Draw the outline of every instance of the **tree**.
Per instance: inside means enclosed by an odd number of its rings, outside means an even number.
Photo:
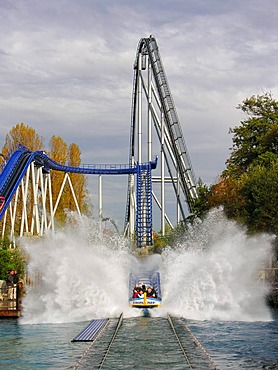
[[[44,145],[42,137],[38,135],[34,129],[27,125],[22,123],[20,124],[16,124],[9,132],[6,136],[4,145],[2,148],[2,157],[4,160],[8,159],[11,154],[17,149],[19,144],[23,145],[28,149],[32,151],[43,150]],[[23,193],[19,192],[17,204],[17,213],[20,214],[22,213],[22,194]],[[28,195],[29,199],[28,204],[31,210],[32,204],[32,193],[29,192]],[[19,217],[16,217],[15,223],[18,224],[20,223]],[[10,219],[7,222],[7,229],[10,224]],[[31,219],[31,212],[29,212],[30,216]]]
[[[242,110],[248,116],[246,120],[242,121],[240,126],[230,129],[230,133],[234,134],[232,152],[230,157],[227,161],[227,169],[223,175],[239,175],[246,171],[253,161],[258,161],[261,155],[267,153],[272,153],[277,155],[278,151],[278,102],[273,99],[271,93],[266,93],[263,95],[257,95],[243,101],[237,108]]]
[[[236,221],[243,222],[247,216],[243,214],[243,207],[246,201],[241,194],[243,185],[242,178],[236,178],[231,176],[229,177],[221,177],[218,183],[211,186],[211,191],[208,195],[208,201],[210,208],[214,208],[222,205],[227,216],[231,218],[238,220]]]
[[[10,243],[8,240],[4,240],[0,241],[0,280],[6,280],[8,273],[12,270],[17,270],[19,277],[23,278],[25,271],[25,262],[26,262],[23,255],[21,251],[18,246],[17,248],[11,249],[8,247]]]
[[[33,152],[39,150],[45,151],[42,137],[38,135],[34,129],[22,123],[12,128],[6,136],[5,143],[2,149],[2,154],[0,157],[0,165],[3,158],[5,159],[17,149],[19,144],[21,144]],[[64,140],[58,136],[52,136],[49,143],[49,149],[48,154],[50,158],[62,165],[79,166],[81,162],[81,152],[78,146],[73,143],[68,147]],[[81,212],[85,213],[88,207],[87,202],[88,201],[86,185],[86,179],[85,175],[79,174],[70,174],[71,179],[77,198]],[[71,191],[67,182],[56,212],[56,217],[59,221],[64,222],[66,217],[65,209],[73,210],[77,209],[73,201]],[[65,174],[62,172],[52,170],[51,174],[52,180],[52,187],[53,203],[56,203]],[[31,221],[34,200],[32,191],[27,191],[28,197],[27,207],[29,207],[28,216]],[[20,191],[18,196],[17,209],[18,216],[15,222],[19,224],[20,222],[22,210],[22,192]],[[6,222],[6,229],[8,229],[10,220]],[[46,203],[49,211],[49,203],[48,199]],[[28,186],[32,187],[31,179]]]
[[[198,193],[198,198],[192,201],[193,212],[195,216],[199,218],[203,218],[207,213],[210,208],[210,205],[208,201],[209,195],[211,192],[210,188],[200,180],[199,181],[197,189]]]
[[[249,99],[245,99],[238,107],[248,116],[246,120],[242,121],[240,126],[230,130],[234,135],[232,152],[230,157],[227,161],[227,168],[222,174],[218,183],[211,186],[211,193],[208,198],[209,204],[213,206],[223,205],[226,215],[246,225],[250,233],[263,232],[271,232],[278,236],[278,214],[277,210],[278,198],[277,183],[278,185],[278,102],[273,99],[270,93],[265,93],[264,95],[253,96]]]
[[[52,136],[50,142],[50,147],[49,156],[55,161],[63,165],[68,165],[72,167],[76,167],[80,166],[81,160],[81,152],[77,144],[71,143],[68,147],[61,137]],[[86,179],[85,175],[81,174],[70,173],[69,175],[81,212],[86,214],[87,210],[87,198]],[[73,199],[71,189],[69,184],[67,181],[63,190],[63,195],[60,200],[56,213],[56,218],[63,223],[66,218],[66,210],[76,210],[76,206]],[[64,172],[56,171],[52,171],[52,181],[55,185],[53,192],[53,197],[54,205],[58,197],[59,192],[65,176]]]
[[[37,134],[35,130],[27,125],[27,126],[23,123],[15,125],[9,132],[6,136],[4,145],[2,149],[2,154],[7,157],[17,149],[19,144],[24,145],[28,149],[32,151],[43,150],[44,146],[42,137]]]
[[[49,150],[48,154],[51,159],[58,163],[62,165],[66,165],[66,163],[68,156],[68,151],[66,142],[59,136],[53,135],[50,140],[49,145]],[[63,172],[59,171],[52,171],[51,173],[52,183],[56,185],[52,187],[52,192],[53,202],[54,206],[58,198],[61,187],[65,176]],[[66,216],[64,211],[67,203],[68,203],[69,194],[69,190],[66,188],[60,201],[57,208],[55,216],[62,224],[65,220]]]
[[[278,157],[268,168],[260,165],[253,166],[244,177],[243,185],[241,191],[242,197],[246,200],[242,207],[243,214],[247,215],[245,222],[251,232],[261,231],[270,232],[278,235],[278,214],[277,210],[278,200]]]
[[[84,174],[79,174],[71,173],[70,175],[71,181],[77,197],[78,204],[80,205],[82,213],[86,213],[88,209],[87,205],[86,200],[88,196],[86,187],[87,185],[87,178]],[[81,162],[81,152],[77,144],[73,143],[72,142],[69,146],[68,153],[68,158],[69,158],[68,162],[69,166],[76,167],[80,166]],[[73,204],[73,200],[71,196],[69,200],[70,202],[68,206],[69,210],[75,209],[75,205]]]

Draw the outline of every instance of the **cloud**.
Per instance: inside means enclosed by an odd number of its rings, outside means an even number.
[[[1,75],[0,88],[0,144],[4,145],[5,136],[16,123],[23,122],[36,129],[45,139],[46,145],[52,135],[60,136],[69,143],[75,142],[80,146],[84,163],[128,163],[133,65],[139,40],[152,34],[156,37],[163,63],[196,175],[208,183],[213,182],[224,169],[232,139],[228,134],[229,127],[237,126],[242,117],[236,107],[244,98],[270,90],[277,99],[278,93],[277,68],[277,4],[270,0],[222,1],[188,0],[130,2],[126,0],[115,1],[83,0],[78,1],[66,0],[44,2],[37,0],[14,0],[0,3],[0,71]]]

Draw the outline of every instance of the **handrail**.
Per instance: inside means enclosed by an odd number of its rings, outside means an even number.
[[[6,210],[14,194],[28,167],[33,160],[36,165],[44,167],[44,171],[48,172],[51,170],[61,171],[67,173],[92,174],[114,175],[135,174],[138,172],[138,164],[134,165],[120,164],[92,165],[85,165],[78,167],[63,165],[53,160],[43,151],[38,151],[32,152],[22,146],[18,150],[13,153],[6,165],[0,176],[0,194],[4,199],[5,201],[2,200],[0,210],[0,220]],[[151,167],[152,169],[156,168],[157,162],[157,156],[151,163]],[[143,168],[149,166],[149,163],[144,163],[140,165]]]

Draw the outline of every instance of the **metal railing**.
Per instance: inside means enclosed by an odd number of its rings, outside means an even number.
[[[21,307],[23,290],[23,284],[21,283],[15,284],[11,286],[2,281],[0,284],[0,316],[3,316],[3,312],[16,311],[21,311]]]

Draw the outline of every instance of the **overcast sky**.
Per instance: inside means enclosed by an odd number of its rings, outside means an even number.
[[[278,100],[278,0],[140,0],[2,0],[0,4],[0,116],[0,149],[3,145],[6,135],[15,124],[23,122],[43,137],[47,150],[49,140],[52,135],[60,136],[69,144],[73,142],[80,146],[83,163],[128,163],[131,102],[133,75],[133,65],[139,40],[152,34],[156,37],[165,70],[180,120],[185,140],[196,176],[208,184],[213,183],[225,167],[225,161],[229,157],[232,137],[228,134],[229,128],[238,125],[244,117],[235,107],[245,98],[268,91]],[[112,208],[106,211],[104,215],[118,219],[118,204],[111,205],[115,195],[112,191],[105,195]],[[123,186],[113,179],[113,192]]]

